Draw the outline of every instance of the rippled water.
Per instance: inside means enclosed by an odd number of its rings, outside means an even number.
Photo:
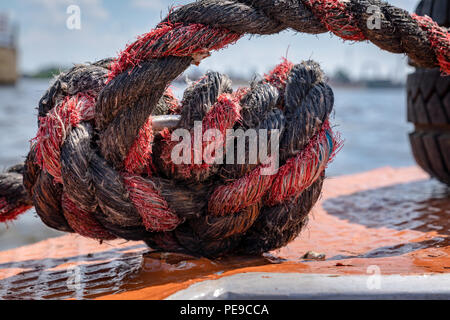
[[[336,102],[334,123],[345,141],[345,146],[335,161],[328,169],[328,176],[334,176],[359,172],[385,166],[399,167],[413,165],[414,161],[411,154],[407,135],[412,127],[406,122],[405,89],[335,89]],[[23,80],[15,87],[0,87],[0,167],[5,168],[23,160],[29,146],[29,140],[34,137],[37,129],[36,118],[36,109],[38,101],[48,86],[48,80]],[[0,251],[39,241],[46,238],[60,235],[60,233],[47,229],[35,216],[34,212],[22,216],[19,220],[8,226],[0,226]],[[176,95],[181,96],[183,88],[175,86]]]

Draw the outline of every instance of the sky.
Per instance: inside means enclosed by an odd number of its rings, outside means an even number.
[[[75,63],[91,62],[107,57],[114,57],[138,36],[151,30],[167,13],[170,7],[188,3],[194,0],[17,0],[0,2],[0,12],[6,12],[20,26],[19,33],[20,69],[24,72],[33,72],[42,67],[53,65],[69,66]],[[266,72],[280,61],[283,56],[296,63],[309,58],[318,61],[326,72],[331,73],[342,67],[348,69],[353,77],[393,76],[400,79],[408,72],[407,59],[402,55],[396,55],[382,51],[372,44],[345,42],[334,36],[327,34],[316,36],[285,31],[277,35],[245,37],[233,46],[215,53],[209,58],[203,61],[200,67],[202,71],[211,70],[249,75]],[[77,5],[81,10],[81,30],[69,30],[66,23],[69,16],[67,10],[70,5]],[[413,12],[417,0],[389,0],[392,4]]]

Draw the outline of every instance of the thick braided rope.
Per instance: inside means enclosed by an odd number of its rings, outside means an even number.
[[[213,256],[235,250],[257,253],[278,248],[296,237],[306,222],[307,214],[319,197],[325,168],[340,146],[327,121],[333,105],[332,91],[326,84],[316,63],[308,62],[296,66],[286,61],[249,89],[232,92],[230,81],[223,75],[210,73],[201,81],[187,90],[180,104],[166,87],[191,64],[197,64],[214,50],[219,50],[237,41],[245,34],[274,34],[286,29],[315,34],[330,31],[346,40],[360,41],[369,40],[381,48],[396,53],[406,53],[418,66],[439,68],[449,74],[449,33],[427,18],[418,17],[378,0],[238,0],[201,0],[175,10],[152,31],[127,47],[115,61],[106,60],[90,65],[76,67],[60,77],[41,100],[39,114],[39,131],[22,172],[4,175],[0,217],[9,220],[33,205],[44,222],[53,228],[103,240],[119,237],[131,240],[145,240],[154,248]],[[191,130],[194,121],[202,121],[203,131],[213,128],[223,132],[230,128],[278,129],[282,132],[280,153],[282,165],[278,173],[272,176],[260,175],[263,165],[174,165],[169,155],[173,147],[170,130],[156,131],[158,115],[180,114],[179,126]],[[371,29],[368,25],[370,5],[379,7],[381,29]],[[17,181],[21,173],[24,177],[25,195]],[[13,200],[12,190],[21,196]]]
[[[198,193],[194,194],[182,187],[180,192],[174,192],[174,183],[161,179],[151,180],[127,173],[120,174],[129,194],[129,199],[140,216],[145,229],[138,232],[133,228],[129,230],[115,230],[113,225],[133,227],[129,213],[120,211],[124,209],[114,193],[120,185],[117,177],[116,186],[109,177],[114,171],[103,161],[97,157],[98,164],[85,158],[93,157],[94,150],[88,150],[92,140],[90,125],[86,122],[92,118],[92,102],[84,96],[78,95],[71,99],[65,99],[44,117],[40,118],[41,128],[36,141],[36,150],[29,155],[37,158],[37,165],[49,168],[61,157],[63,164],[50,171],[55,172],[53,179],[61,179],[64,187],[61,198],[63,216],[74,231],[85,236],[106,240],[114,237],[102,225],[115,234],[130,239],[152,239],[155,235],[148,232],[168,231],[176,229],[183,221],[180,217],[181,209],[172,210],[179,201],[181,206],[198,201],[202,198]],[[319,132],[315,131],[317,124],[304,115],[302,119],[313,139],[305,138],[310,144],[299,154],[281,168],[280,174],[273,176],[260,176],[260,168],[248,169],[249,175],[224,188],[232,190],[224,192],[220,186],[209,200],[209,217],[190,217],[190,222],[195,221],[196,229],[203,227],[207,232],[203,236],[216,241],[223,237],[225,242],[218,245],[222,254],[225,247],[229,246],[230,237],[247,232],[258,219],[262,203],[275,206],[289,199],[298,197],[318,179],[339,145],[332,136],[331,128],[325,122]],[[268,105],[277,105],[279,93],[289,91],[285,99],[285,114],[302,109],[310,114],[311,118],[320,117],[325,121],[333,105],[331,89],[323,83],[322,73],[315,63],[309,62],[297,66],[285,61],[267,76],[264,81],[250,89],[229,93],[229,80],[217,73],[211,73],[185,93],[184,105],[205,106],[205,101],[193,104],[189,98],[202,96],[199,92],[205,90],[205,85],[216,88],[216,98],[210,99],[210,108],[203,117],[204,129],[217,128],[222,132],[240,122],[244,125],[260,118],[270,120],[258,127],[279,128],[279,109],[272,109],[273,116],[268,118],[264,107],[259,104],[251,105],[255,101],[263,101],[268,92],[274,96],[267,100]],[[181,176],[181,179],[204,181],[205,174],[212,171],[206,166],[192,166],[180,172],[199,172],[198,175]],[[100,189],[98,179],[102,182],[102,192],[110,195],[102,197],[89,191],[93,187],[82,184],[90,178],[78,175],[91,171],[94,188]],[[245,196],[243,202],[233,196],[231,201],[240,205],[237,209],[231,209],[225,205],[232,192]],[[182,123],[187,123],[193,114],[202,112],[183,107]],[[45,149],[47,145],[55,146],[51,153],[46,154],[49,159],[38,158],[40,148]],[[49,212],[47,208],[40,208],[44,200],[34,199],[34,203],[41,217]],[[36,195],[47,186],[48,180],[41,186],[38,179],[30,193]],[[162,150],[170,150],[171,139],[163,139],[159,145]],[[270,185],[276,180],[289,180],[281,183],[281,190],[270,190]],[[264,188],[249,180],[248,176],[265,179]],[[194,204],[194,209],[186,210],[185,220],[202,208]],[[62,125],[53,131],[47,132],[55,120],[55,114]],[[167,169],[167,158],[160,156],[154,159]],[[101,210],[109,215],[103,221],[101,213],[96,212],[96,202],[100,203]],[[287,132],[296,136],[303,126],[299,124]],[[168,91],[161,102],[169,101],[173,104],[173,98]],[[61,131],[68,135],[61,149]],[[302,103],[315,106],[316,110],[310,110]],[[304,177],[303,179],[289,178],[291,174]],[[213,254],[204,248],[199,254]],[[165,199],[176,198],[169,206]],[[312,103],[307,97],[316,97],[317,101]],[[227,217],[214,220],[214,215]],[[176,178],[175,172],[169,172],[169,176]],[[49,215],[42,219],[49,224]],[[324,98],[320,97],[314,88],[320,91]],[[26,162],[32,166],[35,160]],[[204,191],[209,184],[200,187]],[[43,172],[46,179],[51,176]],[[104,181],[111,185],[105,187]],[[189,237],[184,234],[184,241]],[[160,244],[163,249],[168,247]],[[111,211],[115,207],[120,209]],[[295,140],[301,143],[302,139]],[[174,109],[172,105],[168,110]]]

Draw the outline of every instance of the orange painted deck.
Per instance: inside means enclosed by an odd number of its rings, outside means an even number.
[[[428,275],[450,273],[449,241],[450,227],[450,193],[448,187],[431,179],[417,167],[401,169],[384,168],[356,175],[328,179],[325,184],[323,197],[312,213],[310,225],[297,240],[285,248],[264,257],[229,257],[216,261],[172,255],[164,256],[153,255],[144,259],[143,254],[149,251],[142,243],[117,241],[100,244],[94,241],[71,235],[0,253],[0,299],[163,299],[196,283],[246,273],[353,275],[367,275],[374,266],[384,275]],[[326,254],[326,261],[305,261],[301,258],[308,250]]]

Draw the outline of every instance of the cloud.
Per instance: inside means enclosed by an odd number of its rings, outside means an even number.
[[[77,5],[80,7],[82,16],[86,16],[88,19],[105,20],[109,18],[109,13],[103,5],[102,0],[75,0],[77,1],[69,0],[19,0],[23,5],[34,12],[34,17],[36,17],[41,24],[53,25],[60,24],[67,19],[67,8],[71,5]]]
[[[52,64],[63,65],[68,65],[72,62],[78,62],[91,61],[104,56],[114,55],[118,51],[119,45],[126,38],[116,32],[112,32],[105,26],[111,26],[112,22],[111,16],[103,0],[18,0],[16,4],[10,6],[15,10],[20,29],[19,45],[21,68],[26,71],[35,70],[39,67]],[[70,5],[79,5],[81,12],[81,30],[68,30],[66,23],[69,16],[67,10]],[[114,35],[113,39],[106,37],[110,34]]]
[[[175,7],[181,5],[187,4],[191,2],[193,2],[193,0],[174,0],[170,1],[164,0],[132,0],[131,3],[132,8],[145,9],[156,11],[162,11],[166,10],[166,12],[168,8]]]
[[[156,10],[161,10],[167,7],[167,1],[161,0],[135,0],[131,1],[131,6],[137,8],[142,8]]]

